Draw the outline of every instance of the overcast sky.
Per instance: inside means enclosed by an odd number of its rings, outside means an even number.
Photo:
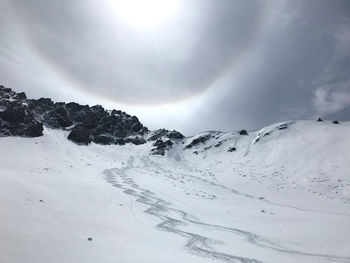
[[[350,0],[257,1],[249,0],[88,0],[0,0],[0,83],[17,91],[25,91],[30,98],[50,97],[57,101],[75,101],[85,104],[101,104],[107,108],[117,108],[137,116],[147,126],[152,129],[160,128],[177,129],[188,135],[207,130],[220,130],[255,129],[281,120],[314,118],[318,116],[350,121]]]

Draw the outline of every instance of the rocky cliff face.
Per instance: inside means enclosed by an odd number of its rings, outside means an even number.
[[[34,113],[30,110],[26,101],[26,95],[23,93],[16,93],[10,89],[0,86],[0,134],[7,136],[21,136],[34,137],[41,136],[43,131],[43,127],[42,123],[37,120]]]
[[[161,140],[161,138],[174,139],[180,139],[185,137],[177,131],[168,131],[163,129],[152,132],[140,122],[136,116],[131,116],[126,113],[119,110],[108,111],[99,105],[93,106],[83,105],[73,102],[68,103],[60,102],[53,102],[50,98],[31,99],[27,99],[25,92],[17,93],[10,89],[0,85],[0,136],[19,136],[34,137],[43,135],[43,126],[52,128],[70,130],[68,139],[76,143],[86,145],[92,142],[100,144],[117,144],[122,145],[126,143],[132,143],[137,145],[146,143],[146,140],[152,141]]]

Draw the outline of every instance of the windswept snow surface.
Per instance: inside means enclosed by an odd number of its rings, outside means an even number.
[[[148,155],[153,146],[149,143],[144,145],[104,146],[93,144],[89,146],[78,146],[66,140],[67,132],[47,128],[43,137],[33,138],[0,137],[0,262],[126,262],[196,262],[350,262],[350,123],[333,124],[328,122],[299,121],[275,124],[244,136],[236,133],[207,132],[197,136],[207,136],[207,140],[185,150],[195,137],[179,140],[165,156]],[[228,153],[233,146],[236,150]]]

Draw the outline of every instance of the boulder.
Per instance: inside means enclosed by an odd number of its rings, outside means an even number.
[[[76,125],[69,134],[67,138],[72,141],[77,143],[80,144],[88,145],[92,141],[90,131],[83,126],[81,125]]]
[[[242,135],[248,135],[248,134],[247,130],[246,130],[242,129],[244,130],[240,130],[239,134]]]
[[[30,122],[26,128],[25,135],[25,136],[32,137],[38,137],[43,135],[43,124],[35,120],[34,119],[31,123]]]
[[[228,150],[228,152],[232,152],[236,151],[236,147],[230,147]]]

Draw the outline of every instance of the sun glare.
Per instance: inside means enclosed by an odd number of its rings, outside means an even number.
[[[145,29],[149,28],[153,28],[169,20],[174,17],[176,12],[178,8],[178,0],[111,0],[113,8],[119,17],[127,23],[137,28],[141,28]]]

